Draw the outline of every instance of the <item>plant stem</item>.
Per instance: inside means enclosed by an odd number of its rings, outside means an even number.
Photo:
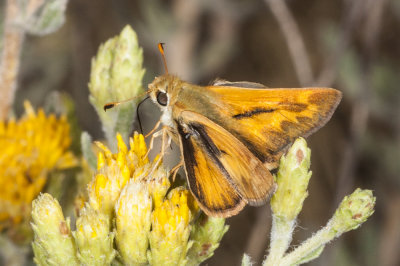
[[[16,24],[16,20],[19,16],[19,10],[17,0],[7,0],[5,11],[4,31],[3,40],[3,48],[1,56],[0,69],[0,119],[5,120],[8,116],[9,111],[13,103],[16,89],[17,77],[19,66],[19,61],[25,33],[23,29]]]
[[[279,265],[296,265],[298,264],[319,249],[324,246],[335,237],[335,233],[331,231],[331,227],[328,222],[328,225],[320,230],[314,235],[308,239],[295,249],[282,258]]]
[[[271,242],[268,256],[262,265],[264,266],[273,265],[278,265],[281,259],[288,248],[292,239],[292,235],[295,223],[295,220],[289,221],[283,218],[278,217],[274,215],[273,218],[271,232]]]

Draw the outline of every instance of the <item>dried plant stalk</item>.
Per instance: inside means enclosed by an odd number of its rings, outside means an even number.
[[[8,114],[13,102],[16,89],[17,77],[19,66],[19,60],[24,37],[24,30],[16,25],[16,20],[19,14],[17,0],[7,0],[5,11],[5,15],[3,44],[3,48],[1,56],[0,69],[0,119],[5,120],[8,116]]]

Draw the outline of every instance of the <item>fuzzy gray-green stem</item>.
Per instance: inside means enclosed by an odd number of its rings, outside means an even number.
[[[64,22],[64,16],[67,0],[27,0],[23,1],[13,0],[7,0],[5,10],[4,33],[2,37],[3,41],[3,48],[1,53],[0,64],[0,120],[6,119],[13,104],[17,85],[17,80],[20,62],[21,53],[26,32],[37,35],[43,35],[56,31]]]
[[[288,248],[292,239],[293,230],[295,226],[295,220],[287,220],[278,216],[274,215],[273,217],[271,233],[271,242],[269,252],[267,259],[263,262],[262,266],[274,265],[278,265],[278,263],[281,259]]]
[[[328,222],[328,225],[320,230],[315,234],[304,242],[298,247],[288,254],[282,258],[279,265],[295,265],[309,261],[317,257],[322,250],[325,245],[335,237],[335,233],[331,229]],[[314,251],[319,251],[317,253]]]

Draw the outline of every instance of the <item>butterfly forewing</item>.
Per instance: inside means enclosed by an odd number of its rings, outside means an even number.
[[[302,89],[250,89],[234,87],[216,86],[210,86],[206,88],[212,93],[216,100],[212,105],[220,113],[224,116],[214,116],[208,117],[212,120],[223,127],[233,135],[242,143],[260,160],[273,168],[277,166],[278,161],[282,154],[290,143],[300,136],[306,137],[324,125],[330,118],[341,98],[341,93],[333,89],[320,89],[316,88]]]

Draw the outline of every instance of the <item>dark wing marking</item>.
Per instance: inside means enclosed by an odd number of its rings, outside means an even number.
[[[253,205],[258,205],[264,203],[268,198],[273,189],[274,180],[272,176],[268,170],[257,157],[250,152],[245,145],[224,129],[202,115],[189,111],[183,111],[180,115],[178,125],[178,129],[183,149],[183,155],[186,162],[186,156],[190,157],[190,152],[196,155],[191,160],[191,165],[187,162],[187,172],[189,184],[195,183],[195,187],[199,187],[199,179],[203,183],[209,182],[203,178],[198,173],[200,167],[192,169],[194,164],[193,159],[198,164],[198,158],[204,157],[212,171],[217,168],[220,173],[217,177],[220,183],[222,178],[224,182],[228,182],[244,200]],[[194,149],[186,148],[183,146],[189,146],[186,140],[190,140]],[[184,136],[183,124],[187,132]]]

